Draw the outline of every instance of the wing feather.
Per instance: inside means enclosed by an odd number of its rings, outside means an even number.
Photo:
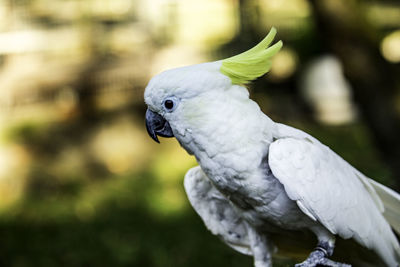
[[[383,215],[390,224],[395,231],[400,235],[400,195],[394,191],[387,187],[371,179],[369,180],[371,184],[375,189],[377,193],[382,200],[384,204],[385,207]]]
[[[326,146],[322,144],[312,137],[298,130],[285,126],[280,128],[280,137],[270,145],[268,159],[273,174],[283,185],[290,199],[296,201],[300,209],[309,217],[317,220],[331,232],[340,236],[345,239],[353,238],[362,245],[378,252],[389,263],[396,262],[395,257],[396,251],[399,247],[398,242],[389,225],[382,215],[383,209],[382,202],[369,182],[368,179]]]
[[[250,243],[246,225],[225,197],[216,189],[214,187],[199,166],[197,166],[189,170],[185,176],[184,185],[188,198],[192,206],[202,219],[206,226],[213,234],[218,236],[228,245],[242,254],[252,255],[252,251],[250,247]]]

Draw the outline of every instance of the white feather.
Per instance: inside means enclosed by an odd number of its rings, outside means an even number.
[[[219,236],[226,244],[243,254],[252,255],[246,226],[241,218],[234,209],[226,198],[221,193],[216,190],[199,166],[197,166],[189,170],[185,176],[184,185],[188,198],[192,206],[202,219],[209,230],[215,235]]]
[[[309,217],[318,219],[332,234],[337,234],[343,238],[353,238],[365,246],[376,251],[389,266],[396,266],[397,260],[398,242],[389,225],[381,213],[381,202],[367,180],[356,170],[335,153],[312,137],[286,126],[279,128],[282,137],[270,145],[269,162],[272,172],[284,186],[289,198],[300,203],[300,207]],[[285,129],[289,129],[285,135]]]
[[[382,201],[384,206],[384,211],[383,215],[397,233],[400,234],[400,195],[391,189],[371,179],[369,179],[370,184],[373,186],[378,195]]]

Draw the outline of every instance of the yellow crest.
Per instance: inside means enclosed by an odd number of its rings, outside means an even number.
[[[254,47],[242,53],[232,57],[222,60],[222,65],[220,69],[220,72],[229,77],[233,84],[240,84],[238,85],[246,84],[255,79],[263,75],[269,71],[271,66],[271,58],[281,49],[282,45],[282,41],[280,41],[270,47],[269,46],[273,40],[276,34],[276,29],[273,27],[265,38],[258,44]]]

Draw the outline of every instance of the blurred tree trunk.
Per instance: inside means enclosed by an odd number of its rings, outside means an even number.
[[[259,6],[257,1],[247,0],[239,0],[237,6],[237,11],[239,15],[238,20],[238,31],[233,39],[228,43],[222,46],[218,49],[222,56],[222,57],[226,57],[234,55],[244,51],[258,43],[262,37],[257,31],[259,23],[260,15]]]
[[[394,185],[398,191],[400,188],[400,118],[395,106],[395,96],[398,91],[396,78],[400,76],[399,67],[389,63],[381,56],[379,49],[379,39],[374,29],[365,19],[360,3],[355,0],[310,0],[315,16],[317,32],[329,51],[339,57],[343,64],[344,71],[353,88],[354,98],[360,109],[361,115],[372,132],[374,140],[382,156],[389,166],[395,179]]]
[[[239,31],[237,37],[244,42],[253,44],[253,42],[259,42],[258,37],[257,30],[259,23],[260,15],[259,8],[258,4],[250,0],[239,0],[238,6],[239,10]]]

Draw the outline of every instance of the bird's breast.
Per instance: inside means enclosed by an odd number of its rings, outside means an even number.
[[[273,175],[266,160],[256,167],[243,172],[237,171],[232,168],[217,164],[213,161],[215,168],[202,167],[214,186],[223,194],[227,197],[244,218],[253,225],[262,227],[266,225],[273,225],[281,229],[285,229],[296,230],[307,227],[310,221],[298,207],[296,203],[289,198],[283,186]],[[271,227],[266,227],[271,230]]]

